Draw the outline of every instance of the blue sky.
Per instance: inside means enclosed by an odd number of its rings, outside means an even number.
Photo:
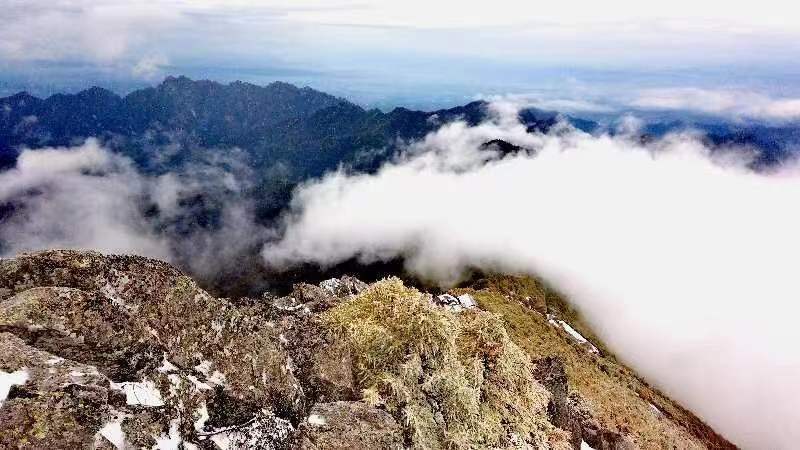
[[[677,0],[659,3],[618,0],[591,3],[569,0],[547,3],[498,0],[491,2],[437,1],[242,1],[0,0],[6,19],[0,31],[0,92],[7,93],[25,88],[41,95],[96,84],[121,91],[156,83],[169,73],[228,81],[239,79],[260,83],[283,80],[330,91],[368,106],[390,107],[397,105],[426,108],[458,104],[483,95],[525,95],[538,101],[614,105],[697,106],[696,97],[721,104],[705,108],[723,114],[792,115],[794,98],[800,98],[800,13],[789,1],[731,2]],[[756,109],[734,104],[739,97],[763,103],[784,102],[776,107]],[[657,92],[662,103],[639,100]],[[664,99],[672,89],[680,99],[671,102]]]

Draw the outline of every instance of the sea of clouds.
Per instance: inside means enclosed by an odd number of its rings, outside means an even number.
[[[494,119],[472,128],[461,122],[451,123],[409,147],[406,153],[373,174],[353,174],[340,170],[297,190],[289,213],[284,218],[282,238],[263,248],[264,261],[277,268],[310,261],[329,266],[355,257],[366,263],[403,257],[408,270],[444,286],[452,285],[471,269],[538,274],[566,293],[611,348],[641,373],[734,442],[746,448],[792,448],[800,439],[800,384],[800,327],[796,327],[800,289],[796,264],[800,249],[800,178],[794,164],[769,173],[756,173],[747,168],[747,151],[708,148],[693,134],[673,135],[654,141],[638,137],[633,119],[625,122],[621,134],[594,136],[563,126],[547,134],[530,132],[517,121],[516,104],[494,104]],[[498,138],[529,150],[507,155],[485,149],[481,144]]]

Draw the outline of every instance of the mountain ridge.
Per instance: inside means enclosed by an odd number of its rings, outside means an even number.
[[[407,287],[398,277],[367,284],[347,276],[314,284],[297,283],[289,295],[234,299],[212,297],[177,269],[161,261],[129,255],[106,255],[89,251],[53,250],[0,259],[0,376],[10,379],[8,392],[0,392],[0,445],[9,448],[150,448],[157,444],[211,449],[528,448],[561,450],[662,448],[731,449],[733,445],[616,360],[562,298],[532,278],[494,276],[477,280],[445,294],[432,294]]]
[[[70,145],[82,138],[121,135],[131,138],[149,131],[156,133],[170,131],[176,134],[193,134],[195,138],[189,143],[205,147],[242,146],[255,154],[286,145],[287,141],[274,136],[284,132],[295,132],[294,137],[317,126],[328,127],[326,137],[339,138],[343,146],[347,141],[379,147],[387,145],[394,138],[411,139],[420,138],[437,127],[430,118],[436,116],[443,122],[463,118],[473,125],[486,118],[485,102],[480,101],[448,109],[427,112],[398,107],[387,113],[377,110],[367,110],[346,100],[307,87],[299,88],[285,82],[276,82],[263,86],[238,81],[227,84],[206,80],[195,81],[183,76],[167,78],[159,85],[134,91],[122,97],[103,88],[93,87],[74,94],[56,94],[43,99],[20,93],[0,100],[0,152],[9,155],[23,147],[62,146]],[[531,110],[524,118],[529,125],[545,128],[553,124],[556,114]],[[286,152],[302,150],[301,145],[310,146],[307,137]],[[136,144],[132,143],[129,148],[120,150],[136,157]],[[343,150],[336,147],[339,158]]]

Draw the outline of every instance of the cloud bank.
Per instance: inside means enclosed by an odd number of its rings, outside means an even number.
[[[326,266],[354,257],[366,262],[403,257],[409,270],[446,285],[455,282],[469,267],[542,275],[567,294],[616,353],[735,443],[750,448],[793,448],[800,439],[798,404],[800,400],[800,353],[796,348],[800,333],[795,321],[800,290],[794,266],[800,251],[800,214],[794,206],[800,197],[800,177],[791,167],[769,176],[746,171],[744,162],[723,152],[712,152],[690,136],[673,135],[644,146],[636,136],[591,136],[563,127],[547,135],[529,133],[516,121],[513,107],[499,105],[493,120],[472,128],[460,122],[448,125],[409,148],[407,154],[371,175],[335,173],[297,190],[282,239],[264,248],[263,255],[270,265],[284,267],[309,260]],[[499,138],[532,151],[504,156],[480,149],[483,142]]]
[[[245,165],[238,160],[236,151],[216,152],[196,156],[191,163],[163,175],[151,176],[140,173],[129,159],[106,150],[97,140],[89,139],[82,145],[71,148],[51,148],[23,151],[13,169],[0,173],[0,255],[11,256],[19,252],[55,248],[92,249],[107,253],[137,254],[170,261],[208,281],[242,269],[239,264],[243,255],[252,254],[266,237],[267,230],[255,223],[252,205],[245,197],[251,175]]]

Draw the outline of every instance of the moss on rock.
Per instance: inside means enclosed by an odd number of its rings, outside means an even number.
[[[546,408],[550,395],[532,376],[533,366],[529,357],[508,336],[500,320],[490,313],[479,311],[456,313],[434,306],[429,296],[407,287],[399,279],[391,278],[372,285],[356,297],[328,311],[325,315],[328,325],[352,345],[358,379],[366,401],[374,405],[381,405],[402,422],[408,443],[417,448],[464,448],[509,446],[516,437],[540,449],[546,446],[548,431],[552,428],[546,420]]]

